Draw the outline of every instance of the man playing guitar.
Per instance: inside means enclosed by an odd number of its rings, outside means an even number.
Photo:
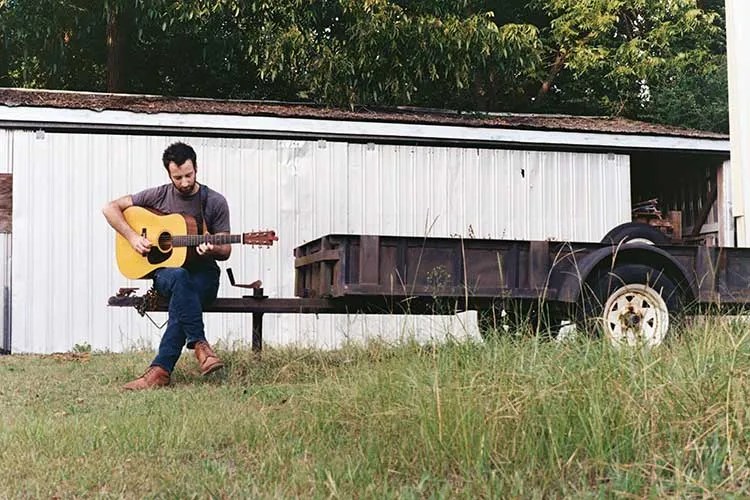
[[[122,386],[127,390],[138,390],[169,385],[170,377],[184,346],[194,350],[202,374],[207,375],[225,366],[206,341],[202,312],[204,306],[214,301],[218,292],[220,271],[216,261],[228,260],[232,245],[203,242],[195,247],[193,257],[181,267],[165,267],[154,270],[150,275],[159,294],[169,299],[169,313],[167,327],[162,337],[157,354],[144,375]],[[230,232],[229,210],[225,197],[196,181],[197,163],[195,150],[185,143],[176,142],[165,149],[162,160],[171,182],[166,184],[121,197],[106,204],[102,211],[107,221],[130,245],[140,255],[148,255],[152,250],[152,241],[128,224],[122,212],[132,206],[145,207],[165,214],[182,213],[196,218],[199,233],[226,234]]]

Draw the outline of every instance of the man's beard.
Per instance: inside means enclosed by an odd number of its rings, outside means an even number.
[[[183,195],[191,195],[195,188],[195,184],[193,184],[185,188],[177,187],[178,191]]]

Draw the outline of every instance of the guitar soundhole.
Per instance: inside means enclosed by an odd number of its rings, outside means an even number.
[[[148,262],[152,265],[158,265],[168,260],[172,256],[172,251],[163,252],[154,247],[153,246],[146,256]]]
[[[158,244],[159,249],[164,252],[171,250],[172,246],[172,236],[168,232],[164,232],[159,235]]]

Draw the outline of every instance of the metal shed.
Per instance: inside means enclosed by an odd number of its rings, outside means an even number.
[[[194,145],[198,156],[198,179],[228,197],[234,233],[271,227],[279,235],[279,244],[269,249],[236,248],[222,268],[231,267],[239,281],[263,280],[266,294],[277,298],[294,296],[293,248],[327,233],[373,233],[389,235],[599,241],[609,229],[631,218],[631,205],[640,198],[658,197],[674,209],[683,210],[685,231],[702,235],[706,244],[734,245],[728,170],[729,138],[723,135],[635,122],[618,118],[499,114],[477,115],[412,109],[370,110],[336,110],[308,105],[103,94],[0,89],[0,278],[3,289],[2,351],[44,353],[69,350],[80,344],[111,352],[156,345],[162,332],[134,311],[106,307],[107,298],[122,286],[149,287],[149,281],[129,282],[120,276],[114,264],[114,235],[99,211],[106,201],[168,180],[159,160],[164,147],[178,139]],[[264,340],[271,345],[294,344],[327,348],[368,338],[397,339],[473,335],[476,320],[468,313],[454,317],[267,315]],[[251,335],[248,317],[215,313],[206,318],[208,339],[228,347],[248,345]],[[220,296],[242,296],[223,276]],[[158,312],[153,319],[160,324],[167,316]]]

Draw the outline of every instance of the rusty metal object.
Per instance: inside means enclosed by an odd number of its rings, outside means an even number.
[[[127,297],[133,295],[138,289],[138,287],[120,287],[116,293],[116,297]]]
[[[256,280],[248,284],[242,284],[236,283],[233,272],[231,268],[227,268],[226,271],[231,285],[235,287],[251,289],[258,289],[262,287],[262,280]]]
[[[618,246],[611,243],[581,243],[573,242],[345,235],[328,235],[295,248],[295,296],[305,299],[329,299],[338,304],[342,302],[357,308],[367,303],[409,304],[416,314],[427,314],[436,308],[429,304],[451,303],[455,310],[483,309],[499,299],[528,301],[541,300],[571,304],[576,302],[588,272],[597,265],[610,266],[612,261],[623,262],[629,260],[651,265],[655,269],[674,274],[674,280],[681,283],[689,297],[699,303],[732,307],[746,303],[750,294],[750,261],[745,256],[746,249],[681,245],[677,246],[639,245]]]
[[[668,211],[665,217],[662,211],[659,207],[659,201],[656,197],[633,205],[632,214],[632,221],[645,223],[657,229],[667,236],[674,244],[682,241],[682,212],[678,211]]]
[[[296,270],[295,295],[302,298],[380,297],[430,299],[473,298],[494,298],[504,294],[511,294],[520,298],[537,298],[542,290],[549,288],[548,277],[550,270],[550,243],[545,241],[532,242],[480,239],[399,237],[364,235],[328,235],[294,249]]]
[[[149,311],[154,311],[160,304],[166,304],[166,298],[160,295],[156,289],[152,286],[142,297],[138,297],[138,302],[134,306],[139,314],[143,316]]]

